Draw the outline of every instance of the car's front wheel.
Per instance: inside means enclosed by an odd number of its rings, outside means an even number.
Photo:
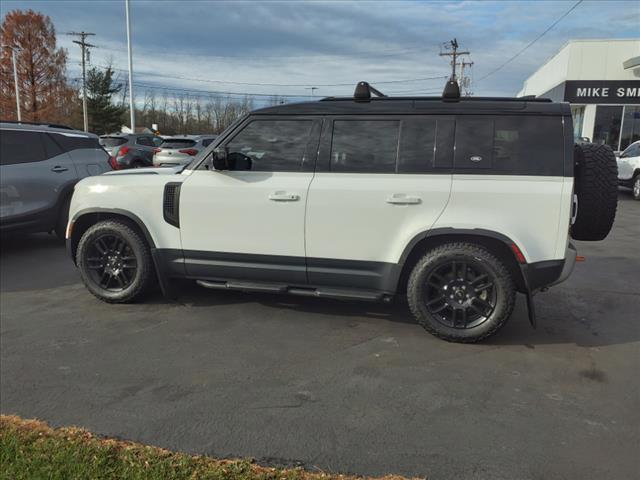
[[[633,198],[636,200],[640,200],[640,174],[637,174],[635,178],[632,187]]]
[[[467,343],[480,341],[496,333],[508,320],[513,310],[515,302],[515,283],[503,262],[483,247],[468,243],[450,243],[435,248],[427,252],[415,265],[408,281],[407,292],[409,307],[419,323],[428,331],[434,335],[449,341]]]
[[[85,231],[79,242],[76,254],[76,262],[84,283],[91,293],[101,300],[111,303],[124,303],[133,301],[140,297],[151,284],[153,271],[150,250],[144,238],[136,231],[129,226],[118,221],[109,220],[95,224]]]

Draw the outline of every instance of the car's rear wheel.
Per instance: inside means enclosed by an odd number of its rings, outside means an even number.
[[[92,225],[82,236],[78,245],[76,256],[76,261],[83,281],[90,292],[103,301],[111,303],[124,303],[134,301],[142,295],[152,282],[152,261],[149,248],[144,238],[136,231],[124,223],[109,220]]]
[[[407,292],[409,306],[417,321],[428,331],[434,335],[449,341],[468,343],[480,341],[496,333],[506,322],[513,311],[515,300],[515,283],[502,261],[482,247],[468,243],[449,243],[427,252],[415,265],[408,281]]]

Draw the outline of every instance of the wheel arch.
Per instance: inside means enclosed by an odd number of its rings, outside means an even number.
[[[485,248],[502,260],[512,276],[519,292],[527,292],[527,285],[520,264],[512,247],[517,244],[505,235],[495,231],[480,229],[469,229],[439,228],[429,231],[420,233],[413,238],[405,248],[399,262],[400,270],[398,277],[396,289],[397,292],[404,292],[412,269],[421,256],[428,250],[446,243],[457,242],[467,242],[479,245]]]
[[[67,241],[67,249],[75,265],[76,250],[81,237],[88,228],[98,222],[111,219],[115,220],[119,220],[135,229],[143,235],[148,244],[151,249],[155,249],[155,243],[152,236],[143,221],[136,215],[129,211],[122,209],[88,208],[76,212],[71,220],[71,234]]]

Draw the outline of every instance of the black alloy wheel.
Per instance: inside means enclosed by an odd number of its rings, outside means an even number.
[[[419,324],[430,333],[447,341],[467,343],[480,341],[493,335],[507,322],[514,308],[516,293],[516,284],[504,258],[481,245],[467,242],[453,242],[440,245],[426,251],[413,267],[407,283],[407,298],[410,309]]]
[[[105,234],[94,239],[86,250],[86,267],[90,273],[90,277],[100,288],[115,292],[123,291],[131,284],[137,273],[137,259],[131,247],[124,238],[116,234]]]
[[[78,267],[83,281],[89,291],[99,299],[111,303],[124,303],[136,300],[153,284],[153,265],[150,249],[144,235],[132,225],[118,220],[106,220],[97,223],[88,228],[82,235],[78,243],[76,254],[76,263]]]
[[[476,327],[486,321],[495,310],[497,301],[495,281],[491,273],[480,264],[472,260],[446,260],[434,266],[427,275],[423,291],[425,305],[430,313],[441,323],[447,327],[464,329]]]

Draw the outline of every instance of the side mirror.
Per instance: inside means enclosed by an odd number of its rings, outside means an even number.
[[[212,161],[213,167],[217,170],[229,170],[228,155],[228,150],[224,147],[218,147],[213,150],[212,155]]]

